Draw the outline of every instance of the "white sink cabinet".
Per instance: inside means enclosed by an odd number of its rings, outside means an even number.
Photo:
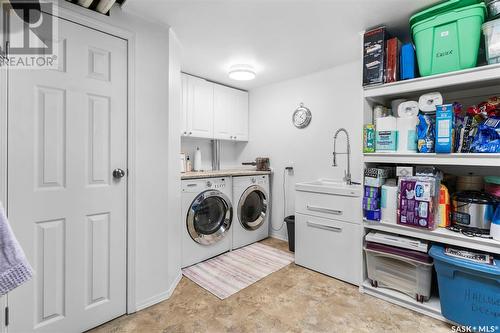
[[[362,284],[362,217],[359,208],[362,202],[362,187],[358,185],[348,185],[342,182],[327,180],[318,180],[316,181],[296,184],[295,205],[296,209],[295,232],[295,262],[299,265],[356,285]]]

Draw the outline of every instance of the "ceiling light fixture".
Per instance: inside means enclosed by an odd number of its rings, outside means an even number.
[[[256,75],[254,68],[250,65],[238,64],[239,65],[235,65],[231,66],[228,73],[230,78],[235,80],[242,81],[246,81],[255,79]]]

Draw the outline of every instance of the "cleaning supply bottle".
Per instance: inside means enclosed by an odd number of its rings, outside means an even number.
[[[490,232],[490,236],[492,236],[494,240],[500,241],[500,204],[498,205],[497,206],[496,211],[492,221]]]
[[[197,147],[195,152],[194,159],[194,171],[201,171],[202,169],[201,164],[202,159],[201,158],[201,152],[199,147]]]
[[[193,170],[192,163],[189,156],[187,156],[186,163],[186,172],[192,172]]]

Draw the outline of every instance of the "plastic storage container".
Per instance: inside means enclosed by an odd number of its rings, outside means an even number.
[[[417,61],[415,57],[415,49],[413,43],[408,43],[403,45],[402,45],[400,53],[400,79],[403,80],[414,79],[417,75]]]
[[[367,242],[364,248],[366,255],[368,277],[374,287],[383,287],[396,290],[408,295],[420,302],[428,300],[431,294],[432,266],[433,267],[432,259],[425,253],[374,243]]]
[[[467,260],[449,256],[444,253],[444,248],[440,246],[435,245],[430,249],[430,254],[434,259],[435,266],[437,273],[442,315],[446,318],[461,325],[475,327],[483,327],[500,326],[500,261],[495,259],[495,265],[491,265],[476,263]]]
[[[500,17],[500,0],[486,0],[486,4],[488,8],[488,10],[489,18],[492,19],[496,17]]]
[[[500,63],[500,19],[497,19],[483,24],[482,28],[485,39],[486,57],[489,64],[493,64]]]
[[[451,0],[421,11],[410,18],[410,25],[415,44],[420,76],[426,76],[476,67],[481,35],[481,26],[485,20],[486,8],[484,2],[469,0]]]

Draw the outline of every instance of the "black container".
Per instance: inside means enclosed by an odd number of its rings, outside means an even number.
[[[287,226],[288,238],[289,250],[292,252],[296,251],[295,250],[295,217],[296,216],[292,215],[291,216],[287,216],[284,220],[286,222]]]
[[[363,86],[375,84],[380,84],[384,83],[386,52],[386,42],[389,37],[385,27],[379,27],[366,32],[364,33],[363,57]]]

